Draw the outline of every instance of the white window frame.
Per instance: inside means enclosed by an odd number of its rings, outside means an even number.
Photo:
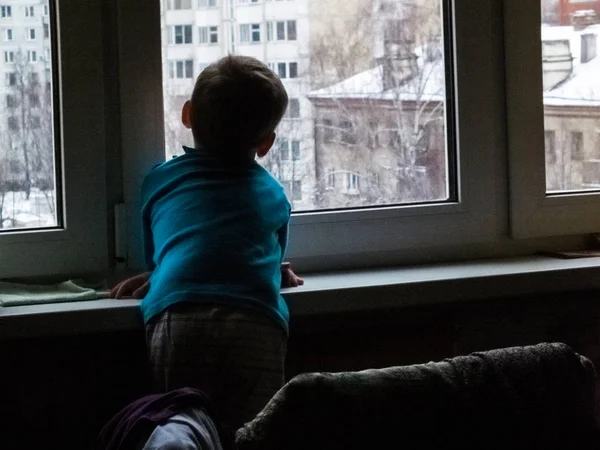
[[[271,21],[267,22],[267,37],[268,41],[273,42],[294,42],[298,41],[298,20],[294,19],[288,20],[281,20]],[[289,37],[289,23],[294,21],[296,29],[296,39],[290,40]],[[280,40],[278,33],[278,24],[283,24],[284,36]]]
[[[106,270],[108,266],[108,255],[106,162],[104,99],[104,77],[101,66],[104,55],[102,28],[98,26],[102,19],[102,0],[86,0],[85,14],[81,14],[81,3],[76,0],[61,0],[59,4],[60,24],[67,32],[59,42],[59,53],[54,59],[61,73],[59,101],[61,110],[60,125],[62,140],[59,152],[62,160],[63,190],[62,194],[64,227],[49,230],[19,231],[8,231],[0,233],[0,278],[95,273]]]
[[[198,0],[198,7],[201,8],[213,8],[218,7],[218,0]]]
[[[35,41],[36,39],[36,29],[34,28],[28,28],[27,31],[27,40],[30,41]]]
[[[541,6],[539,1],[506,0],[505,5],[505,27],[504,32],[506,61],[507,115],[510,181],[511,234],[513,238],[531,238],[547,236],[574,235],[599,232],[600,228],[600,192],[594,192],[547,196],[546,191],[544,113],[543,109],[541,43],[540,27],[532,27],[531,23],[541,18]]]
[[[12,28],[8,28],[4,30],[4,41],[8,42],[13,41],[14,37],[14,31]]]
[[[372,255],[379,264],[397,262],[418,254],[422,248],[448,248],[453,246],[501,244],[508,231],[508,213],[503,189],[506,181],[503,168],[506,149],[503,145],[505,92],[502,80],[504,65],[497,37],[501,28],[499,1],[462,0],[454,3],[452,14],[455,25],[453,40],[456,44],[456,81],[453,87],[458,93],[456,103],[458,130],[459,202],[345,211],[300,213],[292,216],[288,257],[305,269],[331,268],[340,262],[360,265]],[[124,13],[120,26],[121,45],[120,60],[121,74],[123,151],[126,156],[125,172],[129,175],[124,181],[128,208],[129,253],[132,267],[143,268],[138,196],[142,180],[154,163],[164,160],[162,125],[161,39],[156,39],[156,29],[160,21],[159,8],[143,8],[142,18]],[[121,0],[118,8],[138,11],[135,0]],[[139,92],[139,85],[146,86],[147,96],[131,96],[130,92]],[[344,239],[331,239],[342,235]]]
[[[184,60],[170,60],[168,69],[169,71],[169,78],[173,80],[192,80],[194,76],[193,70],[193,59],[188,59]],[[190,62],[192,67],[190,76],[187,76],[186,69],[190,66]],[[181,66],[181,70],[182,76],[178,76],[179,70],[179,66]]]
[[[25,17],[26,17],[30,18],[35,17],[35,8],[33,5],[29,5],[24,7],[25,11]]]
[[[180,24],[178,25],[171,25],[169,28],[169,45],[189,45],[193,44],[193,25],[189,24]],[[179,27],[181,30],[181,38],[182,42],[178,43],[176,42],[177,36],[177,30]],[[186,42],[186,32],[185,34],[186,27],[189,27],[190,33],[189,38],[190,36],[190,42]]]
[[[0,19],[9,18],[13,17],[12,16],[12,6],[10,5],[0,5]]]
[[[34,63],[38,62],[38,58],[37,51],[35,50],[27,50],[27,62],[30,63]]]
[[[9,50],[4,52],[4,63],[7,64],[14,64],[14,60],[15,52],[11,50]]]
[[[192,8],[192,0],[168,0],[169,4],[168,5],[170,10],[191,10]],[[190,7],[183,7],[183,6],[184,1],[189,3]],[[176,2],[179,2],[182,6],[181,8],[176,8]]]
[[[199,29],[199,44],[204,45],[219,45],[219,26],[200,26]],[[212,42],[212,37],[216,37],[216,41]]]

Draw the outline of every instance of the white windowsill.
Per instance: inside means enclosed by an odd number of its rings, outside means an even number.
[[[292,318],[335,313],[365,311],[389,308],[444,304],[455,302],[514,297],[539,293],[565,292],[571,290],[600,289],[600,258],[588,258],[565,260],[546,257],[526,257],[500,260],[491,260],[412,267],[311,275],[307,277],[305,286],[283,291],[290,307]],[[86,333],[137,330],[142,329],[138,300],[103,300],[0,308],[0,340]]]

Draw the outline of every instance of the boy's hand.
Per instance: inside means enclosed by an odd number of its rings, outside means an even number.
[[[110,295],[111,298],[119,299],[127,297],[132,297],[136,299],[143,299],[148,292],[150,285],[149,281],[151,272],[146,272],[127,279],[118,284],[111,290]]]
[[[281,272],[282,276],[281,287],[283,288],[296,287],[304,285],[304,279],[296,275],[292,269],[291,263],[287,262],[281,263]]]

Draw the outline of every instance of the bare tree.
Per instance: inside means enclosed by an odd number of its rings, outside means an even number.
[[[435,3],[416,0],[412,2],[393,2],[376,25],[381,26],[384,52],[374,68],[352,77],[350,81],[337,86],[335,94],[321,98],[316,94],[314,101],[317,111],[317,125],[318,131],[317,198],[321,207],[345,207],[397,203],[410,203],[444,199],[447,194],[444,108],[445,104],[445,75],[440,12]]]

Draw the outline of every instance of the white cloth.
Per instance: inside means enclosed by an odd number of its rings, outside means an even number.
[[[218,433],[213,421],[201,410],[191,408],[182,413],[175,415],[164,425],[157,426],[144,445],[143,450],[222,450],[222,448]]]

